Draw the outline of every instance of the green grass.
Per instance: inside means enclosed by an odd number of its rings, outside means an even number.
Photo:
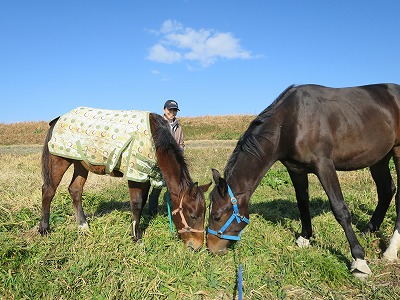
[[[36,231],[40,216],[40,153],[18,155],[7,153],[1,155],[4,162],[0,168],[0,293],[0,299],[235,299],[237,295],[237,268],[240,263],[243,267],[243,287],[244,299],[398,299],[400,295],[400,266],[399,262],[389,263],[380,259],[381,251],[390,237],[394,226],[395,211],[392,203],[379,235],[360,235],[376,204],[376,191],[368,170],[353,172],[340,172],[339,176],[347,203],[353,215],[353,223],[360,242],[366,250],[366,256],[373,273],[367,282],[358,281],[348,271],[351,258],[349,246],[342,230],[331,213],[327,199],[315,176],[310,176],[311,209],[314,234],[310,249],[299,249],[294,242],[301,229],[294,191],[285,168],[278,163],[267,173],[251,199],[250,222],[242,234],[242,241],[222,257],[212,255],[205,249],[196,252],[186,249],[181,241],[170,234],[167,212],[165,203],[160,203],[159,213],[154,219],[144,213],[141,226],[144,231],[143,244],[134,244],[130,237],[131,225],[127,187],[125,180],[90,174],[84,194],[84,208],[90,224],[90,233],[84,234],[78,231],[73,214],[72,204],[66,189],[71,173],[65,176],[51,206],[51,234],[42,238]],[[211,181],[210,167],[215,167],[222,172],[232,148],[188,148],[185,153],[193,179],[198,180],[201,184]]]

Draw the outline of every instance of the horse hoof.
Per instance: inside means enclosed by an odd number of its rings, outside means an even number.
[[[371,273],[371,271],[365,260],[361,259],[356,259],[356,260],[352,262],[350,270],[353,275],[354,276],[359,279],[362,280],[366,280],[369,276]]]
[[[353,276],[358,279],[362,281],[367,281],[369,276],[369,274],[366,274],[362,272],[360,272],[356,270],[357,271],[352,272]]]
[[[310,245],[310,240],[305,238],[301,236],[296,240],[296,244],[301,248],[308,248]]]
[[[49,234],[50,230],[49,228],[43,228],[39,226],[38,231],[39,232],[41,236],[47,236],[45,235]]]
[[[136,239],[138,240],[134,240],[135,244],[140,245],[138,246],[143,246],[144,244],[142,240],[143,239]]]
[[[384,258],[390,260],[390,261],[398,259],[397,258],[397,253],[400,248],[400,232],[399,234],[398,230],[395,230],[389,242],[389,245],[383,255]]]
[[[87,235],[91,233],[90,229],[88,225],[88,223],[84,223],[80,225],[78,225],[78,231],[80,234]]]
[[[140,236],[139,238],[135,236],[132,236],[132,239],[133,243],[140,245],[143,244],[142,238]]]
[[[88,223],[85,222],[85,223],[78,225],[78,229],[81,231],[87,231],[89,230],[89,226]]]
[[[390,246],[383,254],[383,258],[389,261],[392,261],[397,260],[397,251],[390,249]]]

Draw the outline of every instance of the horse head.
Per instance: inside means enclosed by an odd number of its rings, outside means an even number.
[[[204,239],[204,233],[205,211],[206,209],[204,192],[206,192],[211,185],[211,183],[199,186],[197,182],[190,185],[191,186],[179,196],[180,201],[178,207],[172,211],[172,219],[178,230],[178,234],[186,246],[194,249],[195,250],[199,249],[203,245]]]
[[[249,223],[247,208],[246,211],[247,218],[239,213],[239,209],[243,214],[244,208],[239,206],[235,197],[225,179],[221,177],[219,172],[214,169],[212,171],[215,184],[214,188],[210,193],[210,206],[209,223],[207,233],[207,248],[215,254],[223,255],[234,242],[240,240],[240,235],[245,226]]]

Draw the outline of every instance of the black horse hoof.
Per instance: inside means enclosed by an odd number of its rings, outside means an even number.
[[[38,232],[39,232],[41,236],[45,236],[49,234],[50,233],[50,229],[49,227],[45,228],[40,227],[38,228]]]

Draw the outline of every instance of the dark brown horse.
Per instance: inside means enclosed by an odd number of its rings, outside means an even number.
[[[200,186],[192,181],[183,156],[175,140],[170,132],[169,126],[162,116],[150,112],[149,117],[150,128],[156,152],[157,163],[171,195],[171,205],[173,210],[182,212],[173,214],[172,218],[180,237],[187,246],[197,249],[201,247],[204,241],[205,198],[204,193],[211,184]],[[50,127],[45,142],[42,157],[42,173],[44,182],[42,188],[42,213],[39,231],[42,235],[49,231],[50,204],[55,194],[57,188],[66,170],[73,164],[74,170],[69,189],[73,204],[76,219],[80,228],[87,228],[88,226],[82,206],[82,199],[83,187],[90,172],[103,175],[107,172],[105,166],[93,165],[83,160],[76,160],[51,154],[49,150],[48,143],[52,136],[54,127],[59,119],[57,118],[50,123]],[[147,199],[150,186],[149,181],[139,182],[128,180],[130,203],[133,224],[132,235],[134,241],[140,240],[142,235],[139,225],[141,214]],[[111,170],[109,175],[121,178],[124,174],[117,170]]]
[[[312,231],[309,207],[308,180],[307,173],[313,173],[317,175],[329,199],[334,216],[345,232],[354,260],[351,266],[351,270],[355,276],[366,277],[371,272],[364,258],[365,253],[356,236],[351,223],[351,215],[344,201],[336,170],[347,171],[369,167],[372,176],[377,188],[378,204],[365,231],[373,232],[379,229],[396,189],[389,170],[389,160],[393,158],[397,173],[400,171],[400,86],[393,84],[377,84],[350,88],[330,88],[314,85],[290,86],[267,108],[254,119],[238,142],[226,166],[223,179],[217,170],[213,170],[213,177],[216,185],[210,194],[211,199],[207,246],[212,252],[224,254],[231,243],[239,238],[249,216],[248,209],[250,198],[265,174],[274,163],[279,160],[286,166],[294,187],[301,219],[302,228],[301,235],[297,241],[298,246],[308,246]],[[396,259],[400,243],[400,201],[398,192],[395,197],[397,213],[395,228],[390,244],[383,256],[389,259]],[[236,212],[231,200],[232,196],[237,198]],[[397,187],[400,182],[400,176],[397,175]]]

